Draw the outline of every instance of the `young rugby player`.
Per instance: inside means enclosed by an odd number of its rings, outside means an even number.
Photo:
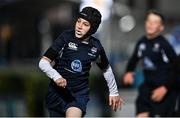
[[[103,72],[103,74],[109,88],[109,104],[115,112],[122,104],[122,100],[119,95],[115,79],[110,65],[107,58],[104,50],[99,40],[92,36],[97,30],[101,22],[101,16],[100,12],[96,9],[91,7],[84,7],[80,13],[75,25],[75,30],[65,31],[59,36],[45,53],[39,63],[39,66],[42,71],[46,73],[49,78],[51,78],[51,81],[49,85],[48,93],[46,101],[47,107],[51,116],[81,117],[84,116],[86,112],[86,106],[89,99],[89,92],[88,81],[89,73],[91,66],[92,62],[95,62],[100,68]],[[51,63],[53,60],[55,64],[52,68]]]
[[[157,115],[162,116],[172,116],[174,110],[176,98],[176,94],[175,93],[172,89],[173,83],[175,79],[174,74],[173,64],[175,59],[176,59],[176,55],[173,49],[167,41],[161,34],[161,33],[164,29],[164,18],[161,13],[158,12],[153,10],[153,11],[148,12],[145,22],[145,27],[146,35],[141,38],[137,43],[134,51],[128,63],[126,72],[124,78],[124,83],[127,84],[132,84],[134,81],[133,76],[134,78],[134,71],[138,61],[141,60],[143,64],[143,71],[145,79],[143,84],[139,87],[139,94],[136,101],[136,113],[137,117],[152,117]]]

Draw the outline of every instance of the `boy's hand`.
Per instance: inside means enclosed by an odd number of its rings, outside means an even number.
[[[125,85],[132,85],[134,82],[134,72],[127,72],[124,76],[123,81]]]
[[[62,78],[58,78],[60,79],[55,80],[55,82],[57,85],[58,86],[65,88],[67,84],[67,83],[66,79]]]
[[[168,91],[166,87],[165,86],[161,86],[157,88],[152,92],[152,94],[151,99],[155,102],[159,102],[163,99],[167,92]]]
[[[119,97],[121,96],[109,96],[109,104],[114,112],[115,111],[119,108],[120,110],[121,108],[124,103],[124,101]]]

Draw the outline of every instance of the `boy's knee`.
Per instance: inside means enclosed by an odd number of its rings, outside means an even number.
[[[138,118],[142,118],[149,117],[149,112],[145,112],[137,114],[136,118],[137,117]]]
[[[81,109],[80,109],[76,107],[71,107],[67,109],[66,113],[66,117],[82,117],[82,113]]]

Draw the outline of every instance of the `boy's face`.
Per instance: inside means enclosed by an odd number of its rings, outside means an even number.
[[[90,29],[90,23],[86,20],[82,18],[78,18],[77,22],[76,20],[75,29],[75,36],[78,38],[82,38]]]
[[[158,35],[164,30],[164,25],[163,27],[162,21],[160,17],[161,16],[159,16],[155,14],[152,13],[148,15],[146,20],[145,23],[145,29],[148,36],[153,37],[157,36]]]

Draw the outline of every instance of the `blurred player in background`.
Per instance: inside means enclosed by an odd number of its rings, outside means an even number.
[[[172,87],[174,83],[175,78],[174,75],[174,60],[176,59],[176,55],[173,49],[167,41],[161,34],[161,33],[164,29],[164,24],[165,20],[163,15],[157,11],[153,10],[152,10],[147,13],[147,15],[145,21],[145,27],[146,35],[141,38],[137,43],[134,51],[127,65],[126,73],[125,74],[123,79],[124,83],[124,84],[129,85],[133,84],[134,80],[134,71],[137,64],[140,60],[142,61],[143,71],[144,76],[145,80],[139,88],[139,94],[136,100],[136,116],[139,117],[152,117],[157,115],[160,116],[172,116],[175,106],[176,95]]]
[[[89,92],[88,81],[89,73],[91,66],[92,62],[96,62],[96,63],[100,68],[103,72],[104,78],[106,79],[109,90],[109,104],[115,112],[122,105],[122,101],[119,95],[117,88],[116,82],[112,70],[100,41],[92,36],[97,30],[101,22],[101,16],[100,12],[96,9],[91,7],[84,7],[80,13],[75,25],[75,30],[68,31],[64,31],[54,42],[51,47],[47,50],[42,58],[39,63],[39,66],[42,71],[45,72],[48,77],[52,79],[49,85],[48,93],[46,101],[47,106],[51,116],[81,117],[85,115],[87,102],[89,101]],[[53,60],[55,64],[52,68],[51,63]]]
[[[176,80],[177,80],[176,83],[176,88],[178,96],[177,97],[177,106],[175,110],[175,116],[180,116],[180,26],[176,26],[172,33],[169,37],[168,40],[174,49],[177,55],[177,58],[175,63],[176,65],[175,67],[176,77],[177,75]]]

